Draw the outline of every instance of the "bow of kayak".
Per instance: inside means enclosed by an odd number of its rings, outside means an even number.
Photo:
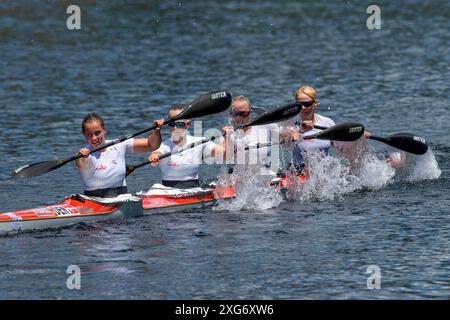
[[[116,200],[90,198],[82,195],[74,195],[67,198],[60,203],[38,207],[36,208],[13,212],[0,213],[0,233],[16,232],[25,230],[42,229],[65,226],[75,224],[81,222],[92,222],[113,219],[113,218],[138,216],[143,214],[141,199],[134,197],[121,197],[121,199],[113,198]]]

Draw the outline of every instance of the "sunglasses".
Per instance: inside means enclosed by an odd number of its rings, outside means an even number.
[[[174,121],[176,122],[168,123],[168,125],[169,127],[174,128],[174,127],[179,128],[185,128],[189,125],[186,122],[182,121]]]
[[[234,117],[246,117],[250,115],[250,111],[237,111],[235,112],[231,112],[230,114]]]
[[[314,106],[312,105],[316,102],[314,101],[306,101],[304,102],[300,101],[295,102],[303,107],[308,108],[312,106]]]

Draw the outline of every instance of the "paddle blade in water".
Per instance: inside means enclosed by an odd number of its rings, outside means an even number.
[[[15,170],[12,175],[16,177],[26,178],[27,177],[35,177],[54,170],[57,169],[68,162],[65,160],[54,160],[52,161],[46,161],[38,162],[31,164],[23,166]]]
[[[389,145],[398,149],[411,153],[419,155],[425,154],[428,149],[428,145],[425,139],[417,136],[410,133],[397,133],[386,138],[384,142]]]
[[[214,114],[219,113],[228,109],[231,104],[232,100],[232,94],[228,92],[224,91],[215,91],[201,96],[194,101],[177,116],[176,119],[184,119],[200,117],[206,116]]]
[[[279,107],[274,110],[264,113],[256,118],[245,126],[262,125],[286,120],[293,117],[299,113],[302,107],[300,104],[295,103],[291,103]]]
[[[365,129],[363,125],[358,123],[349,122],[330,127],[320,132],[313,135],[304,137],[305,140],[314,139],[318,139],[340,141],[354,141],[359,139],[363,134]]]

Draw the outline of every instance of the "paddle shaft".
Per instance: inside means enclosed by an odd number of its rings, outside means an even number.
[[[389,144],[389,140],[386,138],[375,136],[372,135],[368,138],[370,139],[382,142],[388,144]]]
[[[389,144],[389,140],[386,138],[375,136],[371,135],[368,139],[370,139],[382,142],[386,144]],[[327,127],[320,126],[316,125],[314,125],[314,129],[315,128],[323,130],[327,129]]]
[[[385,138],[371,135],[369,138],[370,139],[379,141],[385,143],[389,143],[389,140]],[[323,126],[314,125],[314,128],[324,130],[328,128]]]

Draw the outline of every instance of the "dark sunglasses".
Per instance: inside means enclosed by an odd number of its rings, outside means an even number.
[[[174,128],[174,127],[179,128],[185,128],[187,127],[187,123],[183,121],[174,121],[176,122],[168,123],[168,125],[169,127]]]
[[[229,113],[234,117],[246,117],[250,115],[250,112],[248,111],[238,111],[234,112]]]
[[[314,101],[308,101],[304,102],[298,101],[296,103],[302,106],[303,107],[308,108],[312,106],[314,106],[312,105],[316,102]]]

